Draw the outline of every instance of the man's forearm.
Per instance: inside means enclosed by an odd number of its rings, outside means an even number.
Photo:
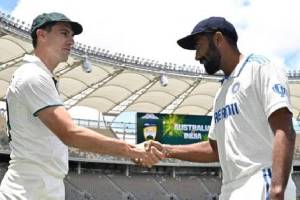
[[[99,133],[97,133],[92,130],[82,127],[78,127],[71,133],[69,138],[69,142],[68,146],[72,146],[75,147],[91,152],[103,154],[113,155],[117,156],[132,157],[130,156],[131,150],[130,145],[121,140],[104,136]]]
[[[201,142],[193,144],[187,145],[164,145],[164,146],[166,150],[167,157],[172,158],[194,162],[215,162],[219,161],[216,146],[215,149],[214,149],[209,141],[204,141],[206,142]]]
[[[272,159],[272,172],[271,195],[272,199],[276,199],[276,196],[280,196],[284,195],[284,192],[290,175],[294,150],[295,136],[294,132],[287,133],[281,130],[277,130],[275,134],[273,146]]]

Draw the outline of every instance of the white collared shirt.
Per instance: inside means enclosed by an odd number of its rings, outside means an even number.
[[[217,141],[219,157],[223,173],[223,183],[225,184],[251,174],[265,167],[271,167],[272,163],[272,146],[274,135],[268,123],[268,119],[273,112],[280,108],[287,107],[291,112],[291,106],[288,82],[284,69],[277,65],[271,62],[266,58],[260,55],[250,54],[243,59],[236,67],[230,76],[224,79],[222,86],[216,95],[214,102],[214,108],[212,122],[208,137]]]
[[[23,60],[24,64],[17,69],[14,74],[10,85],[7,91],[7,98],[11,140],[10,144],[11,150],[11,155],[10,168],[18,167],[19,162],[35,164],[41,167],[47,172],[58,177],[64,177],[68,170],[68,149],[55,134],[48,129],[36,115],[37,112],[50,106],[62,106],[63,102],[59,95],[54,83],[52,74],[37,56],[26,55]]]

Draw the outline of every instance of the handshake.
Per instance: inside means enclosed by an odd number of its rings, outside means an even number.
[[[169,152],[167,148],[167,145],[164,145],[158,142],[153,140],[149,140],[139,144],[132,146],[132,153],[130,156],[132,161],[136,164],[141,166],[148,167],[150,168],[153,165],[157,163],[161,160],[168,157],[169,156]]]

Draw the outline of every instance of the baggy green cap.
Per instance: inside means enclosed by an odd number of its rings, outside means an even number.
[[[80,34],[83,30],[82,25],[77,22],[72,21],[63,14],[55,12],[51,12],[53,13],[44,13],[40,15],[39,15],[33,20],[31,28],[31,35],[33,35],[36,31],[36,30],[44,25],[45,25],[52,22],[69,22],[74,33],[74,35],[76,35]]]

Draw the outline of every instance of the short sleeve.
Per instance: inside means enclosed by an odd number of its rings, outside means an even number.
[[[292,112],[291,105],[290,96],[290,92],[288,83],[288,79],[284,70],[281,66],[273,64],[274,63],[270,63],[259,67],[255,83],[255,88],[257,92],[263,106],[265,114],[268,118],[274,111],[284,107],[288,108],[290,112]]]
[[[41,110],[48,107],[55,106],[60,106],[64,105],[57,91],[54,83],[51,77],[46,74],[36,74],[34,75],[25,79],[20,86],[20,98],[22,98],[24,103],[31,113],[35,116],[37,116],[36,113]]]
[[[213,140],[216,140],[217,136],[216,138],[216,131],[214,130],[215,128],[215,117],[213,114],[210,127],[208,135],[208,139],[209,138]],[[214,108],[213,111],[212,113],[214,113]],[[213,108],[215,107],[214,105]]]

